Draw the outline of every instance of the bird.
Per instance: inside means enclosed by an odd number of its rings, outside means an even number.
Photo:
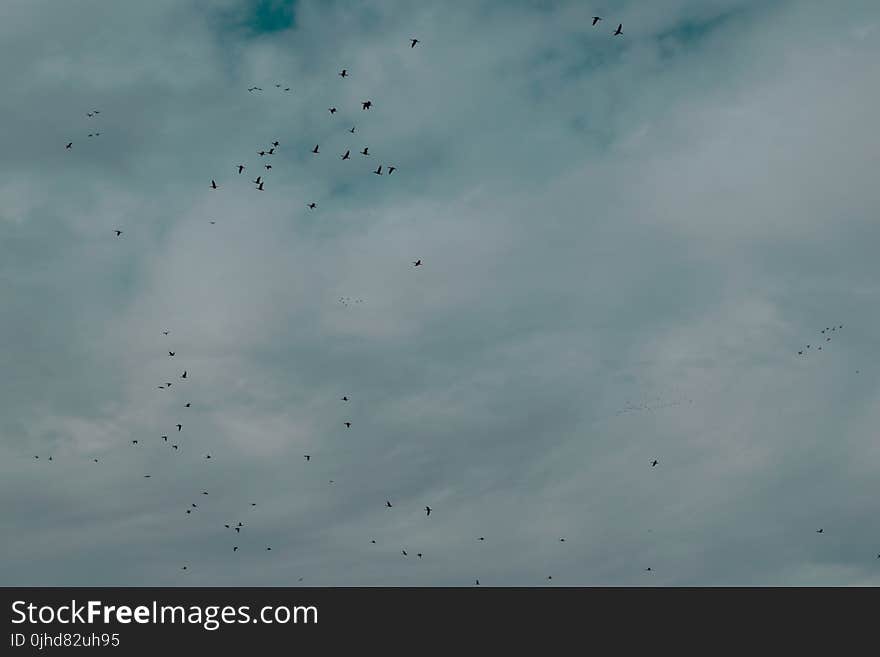
[[[485,538],[483,537],[479,537],[478,540],[481,541],[485,541]]]
[[[138,444],[138,440],[134,439],[133,441],[132,439],[132,444]]]
[[[388,169],[388,175],[391,175],[396,168],[397,167],[391,166]]]
[[[350,428],[351,426],[351,422],[345,421],[344,424],[347,428]]]
[[[387,508],[392,508],[393,505],[387,499],[385,504]]]
[[[245,168],[245,165],[238,165],[238,173],[241,174]]]
[[[371,544],[375,544],[377,542],[373,539],[370,540]]]
[[[349,401],[349,398],[346,396],[344,396],[340,399],[343,401]]]
[[[408,556],[406,551],[405,549],[401,551],[402,555],[404,556]]]
[[[316,207],[316,203],[312,202],[311,201],[308,205],[309,208],[311,209],[315,209]]]
[[[415,261],[414,260],[413,265],[415,267],[417,267],[422,265],[422,261],[419,259]]]
[[[217,183],[212,179],[211,184],[212,189],[216,189],[219,187],[215,184]]]
[[[603,19],[602,18],[597,16],[594,16],[592,20],[592,25],[594,26],[599,22]]]
[[[648,567],[646,568],[645,569],[646,572],[651,572],[652,570],[652,568],[650,567]]]
[[[98,463],[98,459],[96,458],[92,460],[96,463]]]
[[[660,462],[656,459],[654,459],[653,461],[652,459],[651,466],[654,467]]]
[[[267,551],[271,551],[272,548],[268,546],[266,548]]]
[[[184,371],[181,376],[182,379],[186,379],[187,377],[187,371]]]
[[[162,331],[163,335],[166,335],[166,337],[169,333],[169,331]]]
[[[312,151],[312,153],[317,154],[319,153],[319,146],[317,143],[316,145]]]
[[[197,504],[193,503],[190,505],[194,508],[198,508]]]
[[[251,506],[254,507],[256,506],[256,503],[251,503]]]
[[[92,117],[93,115],[94,114],[90,112],[88,113],[87,114],[88,117]]]
[[[170,388],[172,385],[173,384],[169,382],[165,382],[167,383],[165,384],[167,388]]]
[[[175,356],[175,352],[170,351],[168,352],[170,357],[171,357]]]
[[[264,191],[263,185],[265,184],[262,182],[257,186],[257,190],[260,191]]]
[[[371,108],[372,104],[371,101],[367,100],[368,101],[362,101],[362,110],[366,110]]]
[[[304,455],[304,458],[308,461],[306,462],[310,461],[311,455]]]
[[[341,157],[342,160],[346,160],[350,159],[350,150],[347,150]]]
[[[365,147],[361,152],[362,155],[367,156],[369,155],[368,151],[368,147]]]
[[[148,474],[143,476],[145,477],[143,478],[149,478],[152,476]]]
[[[211,455],[209,454],[208,454],[204,457],[207,459],[211,459]]]
[[[183,566],[182,569],[183,570],[187,570],[188,568],[187,566]]]
[[[616,31],[615,30],[614,35],[621,35],[622,33],[622,22],[618,27]]]
[[[377,169],[373,173],[378,175],[382,175],[382,165],[379,165]]]
[[[347,69],[342,69],[342,70],[339,74],[339,76],[344,78],[347,77]]]
[[[822,528],[820,528],[816,530],[816,533],[824,533],[824,529]]]
[[[233,548],[233,552],[236,552],[238,550],[238,546],[234,546]]]
[[[122,233],[123,231],[116,229],[117,230],[113,230],[118,238]]]
[[[475,585],[478,586],[480,586],[480,582],[479,579],[476,579],[475,581]]]
[[[350,133],[354,134],[357,127],[353,126],[352,127],[349,131]]]
[[[180,430],[181,432],[182,427],[182,426],[183,425],[178,423],[176,426],[179,432]]]
[[[417,553],[417,557],[420,558],[422,558],[423,554],[422,556],[422,553]]]
[[[179,446],[175,444],[171,446],[173,447],[172,448],[176,450],[179,450]]]
[[[209,493],[206,491],[202,491],[203,496],[204,495],[208,495]]]
[[[167,442],[168,440],[168,436],[166,435],[162,435],[164,436],[161,436],[164,441]]]
[[[264,167],[266,170],[270,170],[272,169],[272,165],[271,164],[268,164],[264,165]]]
[[[278,147],[280,144],[277,140],[273,142],[272,143],[273,147]]]
[[[547,578],[548,580],[552,580],[552,576],[548,576]]]
[[[560,538],[559,541],[561,542],[565,542],[565,538]]]
[[[263,156],[265,156],[266,152],[264,151],[259,151],[258,154],[259,155],[262,157]]]
[[[257,176],[259,177],[253,181],[255,184],[259,185],[262,181],[261,176]]]
[[[426,516],[430,516],[431,511],[432,511],[431,507],[427,506],[425,506],[426,514]]]
[[[337,110],[335,107],[330,107],[329,110],[330,114],[335,114]]]
[[[64,148],[69,149],[72,147],[72,142],[69,142],[66,146],[66,147]]]
[[[416,44],[420,42],[419,39],[413,38],[410,39],[411,44],[411,48],[414,48]]]
[[[275,148],[273,146],[272,149],[271,147],[267,153],[270,155],[274,154],[274,152]]]

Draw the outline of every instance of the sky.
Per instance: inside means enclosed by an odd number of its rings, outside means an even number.
[[[622,0],[595,6],[576,0],[474,0],[470,2],[171,0],[136,2],[7,0],[0,25],[0,278],[0,528],[0,584],[12,586],[470,586],[553,586],[880,585],[880,440],[880,259],[879,186],[880,10],[874,1]]]

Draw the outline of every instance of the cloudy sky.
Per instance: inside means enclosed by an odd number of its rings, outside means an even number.
[[[877,108],[880,97],[880,10],[873,0],[840,2],[741,0],[612,0],[597,6],[578,0],[475,0],[470,2],[210,0],[128,2],[7,0],[0,25],[0,168],[0,528],[0,583],[7,585],[299,585],[495,585],[680,585],[880,585],[880,438],[880,245]],[[398,167],[392,176],[370,173],[378,165]],[[256,154],[278,140],[273,156]]]

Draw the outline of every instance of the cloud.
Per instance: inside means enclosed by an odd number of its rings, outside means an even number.
[[[411,3],[229,2],[157,2],[141,5],[11,3],[0,27],[6,87],[0,118],[10,129],[0,153],[1,398],[0,493],[8,500],[0,519],[10,529],[0,576],[8,585],[288,585],[468,585],[594,584],[877,585],[872,499],[879,379],[875,371],[877,156],[874,124],[877,9],[859,2],[844,14],[816,3],[704,2],[618,3],[595,29],[582,3],[477,2],[441,10]],[[398,167],[392,177],[371,175],[377,165]],[[844,325],[827,344],[820,329]],[[275,155],[256,154],[278,140]],[[242,521],[240,536],[223,526]]]

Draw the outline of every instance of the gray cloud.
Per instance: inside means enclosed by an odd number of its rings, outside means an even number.
[[[444,7],[403,3],[239,3],[10,3],[0,29],[5,88],[0,117],[8,128],[0,153],[1,398],[0,485],[4,542],[0,581],[9,585],[290,585],[467,585],[477,577],[487,585],[621,585],[876,585],[880,538],[872,521],[878,452],[877,289],[876,77],[878,14],[873,5],[735,1],[619,2],[594,29],[583,3],[479,2]],[[846,327],[805,359],[796,353],[832,324]],[[281,141],[268,173],[256,151]],[[391,177],[370,174],[379,163],[399,167]],[[263,173],[266,191],[257,193],[249,181]],[[177,454],[161,442],[162,433],[181,444]],[[245,522],[239,537],[222,525]]]

